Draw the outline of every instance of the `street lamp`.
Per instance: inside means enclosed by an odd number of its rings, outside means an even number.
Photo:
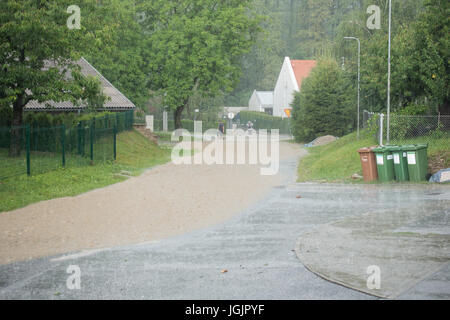
[[[356,40],[358,43],[358,89],[357,108],[357,138],[359,141],[360,122],[360,61],[361,49],[360,42],[359,38],[353,37],[344,37],[344,39],[351,40]]]
[[[387,99],[387,134],[386,139],[388,145],[390,142],[390,94],[391,74],[391,18],[392,14],[391,5],[391,0],[389,0],[389,31],[388,52],[388,78]]]

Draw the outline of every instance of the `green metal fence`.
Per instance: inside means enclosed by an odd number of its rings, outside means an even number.
[[[0,180],[24,174],[33,175],[65,167],[81,166],[115,160],[117,153],[117,133],[133,129],[133,111],[128,111],[91,119],[87,121],[81,121],[74,127],[68,128],[64,125],[46,128],[27,125],[19,127],[0,127]]]

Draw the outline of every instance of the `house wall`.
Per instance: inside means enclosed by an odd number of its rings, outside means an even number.
[[[249,111],[255,111],[262,112],[264,111],[258,97],[257,98],[256,90],[255,90],[252,95],[249,101]]]
[[[294,98],[294,93],[299,90],[298,86],[292,67],[290,60],[287,56],[284,61],[278,78],[275,87],[274,91],[274,95],[273,116],[286,117],[284,109],[289,108]]]

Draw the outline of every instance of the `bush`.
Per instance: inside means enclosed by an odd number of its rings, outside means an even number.
[[[239,114],[240,123],[244,124],[250,121],[254,124],[254,129],[265,129],[269,130],[274,129],[279,129],[280,134],[290,134],[291,130],[290,125],[290,119],[272,116],[261,112],[251,111],[241,111]]]
[[[308,78],[304,80],[301,88],[301,92],[296,94],[292,105],[293,109],[292,118],[293,133],[297,142],[304,142],[311,141],[320,136],[327,135],[342,136],[351,132],[355,124],[354,109],[355,94],[354,94],[346,74],[340,68],[335,60],[326,59],[320,61],[313,70]]]
[[[219,122],[218,121],[212,122],[208,121],[203,121],[202,125],[202,129],[204,133],[207,129],[218,129]],[[194,132],[194,121],[189,119],[182,119],[181,121],[183,129],[185,129],[189,131],[190,132]],[[163,129],[163,121],[161,120],[154,120],[154,127],[155,131],[162,131]],[[173,131],[175,127],[174,124],[174,120],[168,120],[168,131]]]
[[[109,117],[112,121],[117,113],[110,112],[86,113],[80,115],[71,112],[65,113],[53,114],[45,112],[24,112],[23,121],[23,125],[29,124],[31,127],[38,128],[58,127],[64,124],[68,129],[76,127],[80,121],[89,122],[95,117],[99,128],[102,127],[107,127],[104,119]],[[0,126],[5,127],[9,127],[12,122],[12,108],[0,108]],[[111,121],[108,122],[111,126]]]
[[[79,132],[77,127],[79,123],[83,124],[84,129],[80,129],[82,133],[85,132],[86,127],[90,126],[94,117],[96,131],[99,136],[106,131],[100,129],[109,129],[109,133],[111,133],[117,122],[117,131],[120,132],[131,129],[133,125],[133,111],[115,113],[110,112],[92,113],[87,113],[80,115],[73,113],[68,113],[52,114],[45,112],[24,112],[23,125],[30,125],[31,131],[31,149],[34,151],[47,151],[54,152],[59,150],[55,146],[60,146],[62,125],[66,126],[66,146],[68,152],[70,146],[75,146],[76,138]],[[10,128],[12,121],[12,109],[9,107],[0,107],[0,147],[5,148],[9,148],[11,138]]]

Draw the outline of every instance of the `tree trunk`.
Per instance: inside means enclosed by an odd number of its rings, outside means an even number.
[[[25,105],[25,94],[20,94],[14,102],[13,105],[13,118],[11,131],[9,155],[12,157],[19,157],[21,152],[21,147],[22,133],[23,129],[21,128],[23,119],[23,109]]]
[[[175,111],[174,112],[174,121],[175,129],[179,129],[182,128],[181,117],[183,111],[185,107],[185,103],[184,105],[177,107]]]

